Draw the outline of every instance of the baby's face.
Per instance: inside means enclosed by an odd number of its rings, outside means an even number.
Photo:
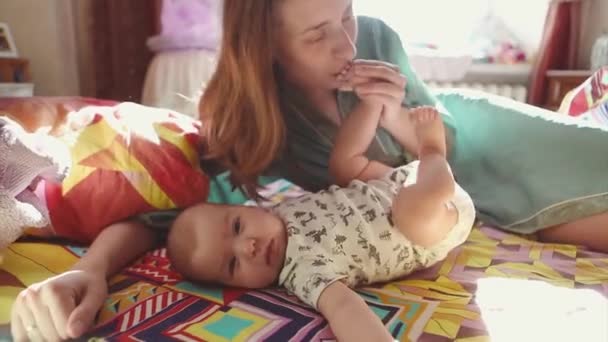
[[[287,235],[282,221],[278,217],[263,209],[255,207],[215,205],[209,204],[202,204],[189,209],[183,220],[177,222],[172,233],[179,245],[183,248],[191,248],[185,252],[186,261],[182,263],[191,277],[197,280],[222,283],[231,286],[249,288],[258,288],[267,287],[275,283],[283,266],[287,243]],[[180,243],[180,237],[187,237]]]

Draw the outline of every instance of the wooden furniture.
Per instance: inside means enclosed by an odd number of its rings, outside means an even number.
[[[33,96],[33,85],[31,82],[31,76],[29,68],[29,62],[27,59],[19,58],[0,58],[0,97],[24,97]]]
[[[0,82],[0,98],[7,97],[11,98],[18,97],[32,97],[34,94],[34,85],[31,83],[23,83],[25,82],[17,83],[4,83]]]
[[[160,4],[150,0],[81,0],[73,2],[77,14],[75,29],[78,33],[77,48],[79,55],[79,67],[81,95],[91,97],[121,101],[140,102],[146,72],[153,55],[146,45],[147,39],[155,34],[157,29],[157,8]]]
[[[19,58],[0,58],[0,82],[5,83],[16,83],[27,82],[31,81],[31,78],[29,68],[29,62],[27,59]]]
[[[546,99],[544,105],[544,107],[550,110],[558,110],[561,103],[567,93],[580,85],[592,75],[592,71],[588,70],[548,70],[547,73],[548,86]]]

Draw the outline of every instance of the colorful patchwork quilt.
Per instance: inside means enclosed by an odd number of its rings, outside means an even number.
[[[480,225],[474,229],[465,244],[451,252],[447,259],[433,267],[400,280],[372,287],[361,288],[358,292],[381,319],[398,341],[459,341],[464,342],[497,341],[608,341],[608,255],[589,251],[575,246],[542,244],[529,237],[517,236]],[[118,341],[329,341],[334,339],[326,321],[317,313],[280,289],[252,291],[218,287],[203,287],[184,280],[171,267],[163,248],[149,253],[130,267],[111,279],[110,294],[97,318],[97,324],[87,337]],[[68,269],[85,252],[83,248],[68,245],[23,241],[11,246],[0,269],[0,341],[10,340],[9,314],[11,305],[19,291],[28,285]],[[285,181],[279,180],[268,184],[265,205],[300,194],[301,190]]]

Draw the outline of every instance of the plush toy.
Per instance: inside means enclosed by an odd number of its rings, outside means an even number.
[[[68,148],[57,139],[46,134],[34,133],[27,133],[18,123],[2,115],[0,119],[0,253],[11,243],[18,239],[29,228],[44,228],[49,226],[50,220],[44,200],[36,197],[36,189],[42,180],[59,184],[69,172],[70,157]]]
[[[209,179],[200,166],[201,139],[199,122],[184,115],[167,110],[148,107],[132,103],[123,103],[111,106],[88,106],[70,113],[66,117],[63,134],[53,137],[40,129],[31,133],[14,121],[6,117],[0,117],[0,252],[27,231],[38,235],[59,237],[83,244],[91,243],[103,229],[114,223],[130,219],[145,212],[187,207],[207,199],[209,191]]]

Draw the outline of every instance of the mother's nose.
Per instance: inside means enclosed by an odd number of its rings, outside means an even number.
[[[349,61],[353,59],[356,55],[356,47],[355,43],[349,34],[344,28],[335,33],[334,38],[334,42],[333,51],[335,58],[341,59],[345,61]]]

